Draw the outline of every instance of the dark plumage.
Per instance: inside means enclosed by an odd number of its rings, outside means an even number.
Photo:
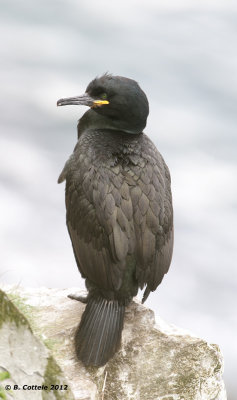
[[[107,74],[92,81],[87,88],[84,96],[58,100],[58,105],[77,104],[87,105],[92,108],[84,114],[78,125],[78,141],[73,153],[67,162],[59,178],[59,184],[66,179],[66,193],[67,225],[78,267],[89,291],[87,305],[76,333],[75,341],[77,356],[86,365],[102,366],[114,355],[120,343],[125,307],[137,293],[139,287],[145,289],[143,301],[148,297],[150,291],[154,291],[161,282],[170,265],[173,246],[173,218],[169,171],[162,157],[150,139],[142,132],[146,124],[149,108],[146,96],[137,83],[131,79]]]

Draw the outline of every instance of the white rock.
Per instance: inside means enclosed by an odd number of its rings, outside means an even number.
[[[7,287],[3,288],[16,303],[18,298],[23,299],[26,310],[22,310],[32,323],[34,331],[39,337],[43,334],[47,339],[54,357],[67,378],[76,400],[144,400],[227,400],[222,374],[223,370],[223,362],[221,353],[217,345],[208,343],[188,332],[168,324],[159,318],[155,321],[153,312],[137,302],[133,302],[126,310],[125,321],[122,339],[122,346],[118,353],[103,368],[86,368],[74,358],[73,339],[75,329],[79,322],[85,305],[67,298],[67,294],[77,292],[76,288],[63,290],[57,289],[33,289]],[[102,394],[103,384],[106,388]],[[44,369],[44,363],[40,368]]]

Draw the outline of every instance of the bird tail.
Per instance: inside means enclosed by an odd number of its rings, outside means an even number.
[[[95,297],[91,296],[87,304],[80,323],[76,331],[75,338],[75,344],[77,357],[87,366],[96,366],[98,367],[104,365],[115,353],[118,349],[120,344],[124,318],[125,304],[117,300],[110,300],[100,297]]]

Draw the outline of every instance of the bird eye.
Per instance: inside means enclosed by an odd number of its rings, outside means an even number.
[[[108,98],[106,97],[108,97],[106,93],[102,93],[100,96],[100,98],[104,100]]]

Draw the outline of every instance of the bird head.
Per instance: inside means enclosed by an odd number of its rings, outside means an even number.
[[[140,133],[144,129],[149,111],[149,106],[147,98],[145,94],[141,89],[137,82],[131,79],[123,77],[106,74],[95,79],[87,86],[85,94],[76,97],[66,98],[58,100],[57,105],[62,106],[71,104],[78,105],[84,105],[88,106],[92,109],[85,114],[87,121],[87,126],[90,121],[96,126],[106,129],[113,129],[130,133]],[[97,116],[95,119],[95,112]]]

